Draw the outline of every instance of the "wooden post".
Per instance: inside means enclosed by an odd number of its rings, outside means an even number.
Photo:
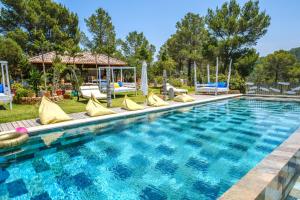
[[[167,82],[167,74],[166,70],[163,70],[163,97],[165,101],[167,98],[167,91],[168,93],[167,88],[167,84],[166,86]]]
[[[216,83],[215,90],[215,95],[219,94],[218,93],[218,69],[219,61],[217,56],[216,65],[216,81],[215,85]]]
[[[134,68],[134,75],[135,89],[135,96],[137,96],[137,82],[136,77],[137,79],[136,74],[136,68]]]
[[[8,63],[6,62],[5,61],[6,71],[7,84],[8,90],[8,94],[10,102],[10,110],[12,110],[12,98],[11,94],[10,83],[8,69]]]
[[[98,71],[98,80],[99,82],[98,83],[100,91],[101,93],[102,89],[101,76],[101,69],[99,66]]]
[[[194,60],[194,80],[195,94],[197,91],[197,72],[196,67],[196,63]]]
[[[123,72],[121,67],[121,82],[123,82]]]
[[[116,98],[115,96],[115,92],[114,88],[115,90],[114,85],[115,81],[113,67],[111,70],[112,77],[113,87],[113,92],[114,100]]]
[[[230,80],[231,74],[232,60],[231,58],[230,61],[228,74],[227,83],[227,95],[229,91]]]
[[[211,65],[207,64],[207,83],[210,83],[210,66]]]
[[[108,66],[106,72],[107,70],[107,76],[106,74],[107,78],[107,88],[106,86],[107,92],[107,106],[109,109],[112,105],[111,93],[110,82],[111,75],[110,66],[110,55],[108,55]]]
[[[3,90],[5,90],[5,78],[4,69],[4,65],[1,61],[1,68],[2,76],[2,80]]]
[[[175,89],[171,88],[169,90],[169,98],[170,100],[174,99],[175,93],[174,95],[174,90]]]

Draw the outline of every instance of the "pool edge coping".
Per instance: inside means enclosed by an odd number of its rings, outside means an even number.
[[[113,114],[95,117],[91,117],[83,119],[75,119],[68,121],[57,123],[56,124],[42,125],[27,128],[28,131],[31,135],[37,132],[44,131],[52,129],[58,129],[64,127],[71,127],[75,125],[79,125],[86,124],[94,122],[102,122],[110,120],[123,119],[121,118],[137,116],[149,113],[158,112],[176,109],[179,108],[192,106],[205,103],[213,102],[215,101],[229,99],[243,96],[243,94],[226,94],[228,95],[212,96],[213,97],[208,99],[198,100],[192,102],[180,103],[177,104],[160,107],[149,107],[142,110],[133,111],[129,111]],[[0,135],[11,133],[15,132],[15,130],[9,130],[11,131],[6,131],[0,132]]]

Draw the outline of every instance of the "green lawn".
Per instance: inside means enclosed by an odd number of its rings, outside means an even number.
[[[13,104],[13,110],[11,111],[10,112],[9,107],[10,106],[6,105],[4,107],[0,106],[0,123],[2,123],[21,120],[27,119],[38,118],[38,105],[29,105]],[[69,99],[64,100],[58,103],[61,108],[67,113],[72,113],[81,112],[85,111],[85,108],[88,100],[84,99],[80,99],[78,102],[76,98],[71,100]],[[144,95],[143,97],[140,91],[136,97],[134,93],[128,93],[128,96],[133,100],[138,103],[142,103],[146,101]],[[121,95],[116,96],[116,99],[113,99],[112,103],[113,107],[120,107],[122,103],[124,96],[123,94]],[[150,88],[149,91],[153,91],[153,92],[158,94],[160,90],[154,88]],[[106,105],[106,101],[100,101],[105,105]]]

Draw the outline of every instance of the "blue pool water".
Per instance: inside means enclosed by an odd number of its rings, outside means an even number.
[[[99,199],[151,199],[155,200],[166,199],[215,199],[220,196],[296,130],[300,124],[300,104],[292,102],[276,102],[245,99],[226,100],[162,113],[150,114],[98,124],[89,125],[63,130],[55,130],[32,137],[28,143],[18,148],[0,151],[0,155],[9,163],[2,170],[0,176],[0,199]],[[49,137],[58,138],[54,141],[49,141]]]

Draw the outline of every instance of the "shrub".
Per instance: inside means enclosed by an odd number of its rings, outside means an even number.
[[[233,90],[238,90],[243,93],[244,91],[245,93],[245,80],[240,77],[242,76],[236,75],[235,76],[231,78],[230,83],[230,89]]]
[[[163,82],[163,77],[161,76],[157,76],[153,79],[159,84],[162,84]]]
[[[18,87],[20,88],[16,89],[16,91],[15,95],[14,100],[16,103],[20,103],[21,102],[21,98],[24,97],[31,97],[35,94],[33,90],[27,89],[23,87]]]
[[[175,87],[182,87],[183,85],[180,79],[170,78],[169,81],[169,83]]]
[[[15,91],[21,88],[23,88],[22,84],[20,83],[15,82],[15,84],[14,82],[11,86],[11,89]]]

